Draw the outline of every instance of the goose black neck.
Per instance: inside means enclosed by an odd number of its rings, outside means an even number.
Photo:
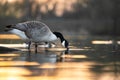
[[[61,42],[63,42],[65,40],[63,36],[60,32],[53,32],[59,39],[60,37]]]

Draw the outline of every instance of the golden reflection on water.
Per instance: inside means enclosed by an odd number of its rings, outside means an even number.
[[[112,44],[113,43],[112,40],[107,41],[103,40],[94,40],[93,39],[92,44]]]
[[[7,67],[12,66],[31,66],[33,65],[36,66],[40,64],[36,62],[32,62],[22,61],[1,61],[0,63],[0,67],[3,66],[9,66]]]
[[[14,54],[9,53],[5,54],[0,54],[0,58],[1,56],[8,57],[6,56],[10,57],[9,56],[11,57],[20,56],[20,54]]]
[[[76,48],[70,49],[70,51],[73,51],[73,53],[71,52],[73,54],[65,54],[61,56],[63,58],[68,59],[66,58],[73,59],[80,59],[79,62],[69,61],[70,62],[45,62],[41,63],[38,61],[42,60],[46,60],[49,59],[49,61],[57,57],[55,56],[53,56],[64,51],[66,49],[62,48],[52,48],[49,50],[54,51],[50,54],[50,55],[45,54],[47,53],[42,53],[43,50],[42,49],[41,53],[34,54],[36,53],[31,53],[31,55],[27,56],[27,52],[26,52],[23,54],[22,52],[14,53],[4,53],[6,54],[1,53],[0,56],[0,80],[115,80],[114,67],[113,63],[106,64],[102,63],[98,63],[94,60],[89,62],[89,56],[82,53],[83,54],[74,54],[73,55],[74,51],[88,51],[86,50],[91,48],[78,49]],[[33,61],[26,61],[27,59],[25,58],[33,59]],[[102,67],[99,71],[97,67],[95,66]],[[94,68],[98,70],[98,72],[93,70],[95,69]],[[16,57],[17,59],[12,59]],[[89,55],[93,55],[92,53]],[[54,52],[55,52],[55,54],[53,53]],[[77,52],[80,53],[82,52]],[[43,58],[45,59],[40,59]],[[88,60],[86,60],[87,58]]]
[[[73,79],[80,80],[96,80],[96,76],[97,78],[97,80],[114,80],[114,78],[115,78],[113,73],[105,73],[101,74],[98,76],[90,70],[92,65],[96,65],[96,63],[92,62],[70,62],[72,63],[67,62],[51,63],[45,63],[41,64],[33,62],[28,62],[22,61],[24,62],[20,61],[14,62],[7,61],[9,62],[1,62],[5,64],[2,64],[0,63],[2,66],[6,66],[7,63],[8,67],[0,67],[0,80],[42,80],[40,79],[45,80],[75,80]],[[34,66],[37,65],[36,67],[31,67]],[[15,64],[18,63],[17,65]],[[30,67],[25,67],[28,66]],[[18,65],[19,63],[19,67]]]
[[[7,58],[0,58],[0,61],[9,61],[13,59],[14,58],[9,58],[11,57]]]
[[[100,75],[99,74],[98,80],[119,80],[120,78],[120,76],[115,76],[115,74],[113,73],[104,73]]]
[[[83,55],[64,55],[60,56],[63,57],[66,58],[64,57],[69,58],[87,58],[87,56]]]
[[[72,62],[71,64],[67,62],[63,63],[57,63],[53,64],[49,63],[45,63],[40,65],[40,64],[35,68],[32,69],[34,69],[33,72],[31,67],[31,69],[30,69],[24,66],[28,65],[31,66],[31,65],[33,66],[36,64],[31,64],[31,62],[24,62],[27,63],[23,65],[23,62],[14,62],[15,63],[19,63],[16,65],[17,64],[13,64],[13,62],[9,62],[10,61],[4,63],[3,61],[4,64],[0,64],[3,66],[6,66],[6,64],[8,65],[9,63],[9,66],[7,67],[0,67],[0,80],[22,80],[20,79],[25,80],[36,80],[40,79],[45,80],[74,80],[72,79],[80,80],[78,79],[87,80],[91,80],[87,78],[90,77],[90,79],[92,75],[93,77],[93,75],[89,69],[90,68],[89,64],[90,65],[95,63],[84,62],[82,63]],[[22,66],[24,67],[11,67],[13,66],[17,66],[18,64]],[[10,65],[11,64],[13,65]]]
[[[0,61],[8,61],[13,60],[13,57],[19,57],[20,55],[21,54],[9,53],[3,53],[5,54],[0,53]]]
[[[30,71],[26,69],[21,67],[22,68],[16,67],[1,67],[0,70],[0,76],[7,76],[5,77],[10,76],[14,76],[19,75],[17,76],[22,75],[29,75],[33,73],[31,72]]]
[[[120,45],[120,41],[116,41],[118,42],[116,43]]]
[[[94,49],[84,48],[71,48],[68,50],[73,51],[83,51],[92,50]],[[51,48],[47,50],[51,51],[63,51],[67,49],[65,48]]]
[[[26,46],[26,44],[0,44],[0,46],[12,48],[17,48],[21,47],[25,48]]]
[[[89,69],[90,67],[90,65],[95,65],[95,63],[91,62],[80,62],[82,63],[76,62],[70,62],[72,63],[67,62],[59,63],[61,62],[54,64],[46,63],[38,67],[41,68],[64,68],[62,69],[67,68],[71,68],[76,69],[74,68],[78,69],[76,68],[85,69]]]
[[[19,39],[21,38],[13,34],[0,34],[0,39]]]

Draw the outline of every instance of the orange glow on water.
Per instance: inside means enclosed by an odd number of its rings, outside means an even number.
[[[92,80],[96,79],[96,74],[92,72],[91,71],[92,66],[96,65],[96,63],[92,62],[70,62],[72,63],[66,62],[50,63],[46,63],[40,64],[35,62],[15,61],[12,62],[8,61],[2,61],[4,62],[0,62],[0,65],[2,65],[0,68],[0,80],[36,80],[40,79],[45,80],[74,80],[74,79],[78,80],[82,79],[83,80]],[[97,77],[98,80],[109,80],[107,79],[111,80],[115,79],[114,75],[111,73],[104,73],[98,76]],[[110,68],[106,66],[104,69],[111,70]],[[25,66],[29,66],[27,65],[31,66],[30,68]],[[34,66],[37,65],[36,67],[31,67]],[[101,65],[103,64],[98,64]],[[6,67],[3,66],[8,66]]]
[[[1,61],[0,63],[0,67],[5,66],[33,66],[34,65],[35,66],[40,65],[40,64],[36,62],[32,62],[20,61]]]
[[[25,47],[26,47],[26,44],[0,44],[0,46],[12,48]]]
[[[112,44],[114,42],[110,41],[112,40],[108,41],[96,40],[92,41],[92,44]]]
[[[10,54],[6,53],[8,54],[0,54],[0,58],[1,56],[8,57],[6,56],[10,57],[8,56],[12,57],[15,57],[21,55],[19,54]]]
[[[87,79],[89,77],[92,76],[93,74],[89,71],[90,65],[94,65],[95,63],[90,63],[90,62],[82,62],[83,63],[71,62],[71,64],[68,63],[67,62],[64,62],[64,63],[56,63],[57,64],[45,63],[40,65],[40,64],[34,62],[20,62],[20,61],[18,61],[16,62],[15,60],[14,62],[7,61],[7,62],[4,61],[3,62],[0,62],[0,65],[2,65],[2,66],[8,66],[8,67],[0,67],[0,75],[1,77],[0,77],[0,80],[21,80],[22,79],[23,80],[29,79],[29,80],[38,80],[38,79],[43,79],[43,80],[46,80],[47,79],[48,80],[49,79],[49,80],[56,80],[57,79],[57,80],[73,80],[73,79],[79,80],[80,79],[80,76],[82,80],[90,80],[90,79]],[[30,65],[34,65],[34,66],[37,65],[38,67],[36,67],[36,69],[34,70],[34,72],[31,71],[31,70],[29,70],[29,68],[28,69],[24,67],[28,65],[30,66]],[[39,73],[43,72],[44,74],[43,76],[39,75]],[[44,69],[48,69],[49,71],[47,71],[45,70],[45,71],[41,71],[42,68],[44,70]],[[34,72],[38,73],[38,75],[35,75],[32,77],[33,74],[34,74]],[[14,67],[19,65],[20,67]],[[52,71],[52,73],[55,73],[55,74],[51,74],[51,71]],[[31,75],[31,77],[27,77],[28,76]],[[51,74],[51,76],[48,75]],[[3,63],[5,63],[3,64]],[[14,66],[12,67],[12,66]],[[22,66],[24,66],[22,67]]]
[[[19,37],[13,34],[0,34],[0,39],[21,39]]]
[[[111,57],[108,53],[108,56],[106,55],[104,55],[108,57],[103,56],[102,60],[104,57],[107,62],[105,61],[101,62],[99,59],[93,58],[94,56],[99,58],[99,56],[101,57],[98,53],[92,54],[95,52],[90,52],[89,56],[88,54],[85,53],[86,51],[87,50],[92,50],[92,47],[76,48],[78,47],[70,47],[70,50],[72,54],[63,54],[63,55],[59,57],[66,59],[63,61],[48,62],[40,61],[44,59],[40,59],[42,53],[43,58],[48,58],[43,60],[47,60],[49,57],[49,61],[52,59],[53,59],[53,57],[46,56],[50,53],[44,52],[43,54],[40,48],[40,50],[41,52],[36,53],[38,54],[32,53],[29,56],[31,57],[28,57],[28,52],[24,52],[6,53],[5,54],[1,53],[0,54],[0,80],[119,80],[119,61],[115,62],[114,62],[111,60],[110,60],[112,56]],[[63,48],[52,48],[48,49],[53,54],[62,53],[67,49]],[[95,40],[91,42],[93,43],[91,44],[111,44],[114,42],[110,41],[99,41]],[[15,48],[13,47],[19,46],[24,47],[24,45],[12,44],[1,44],[0,46],[4,46],[8,47],[9,46]],[[64,61],[68,58],[69,59],[73,59],[73,63],[72,61]],[[81,53],[83,52],[86,54],[80,54],[79,54],[79,52]],[[117,41],[118,45],[120,42],[118,41]],[[74,52],[78,52],[78,54],[75,53],[75,55]],[[110,59],[106,58],[109,57],[110,56]],[[56,59],[55,60],[58,58],[55,56]],[[114,75],[117,74],[118,76]],[[98,56],[95,55],[97,54]]]
[[[120,44],[120,41],[117,41],[117,44]]]
[[[1,67],[0,70],[0,75],[3,76],[10,76],[23,75],[30,75],[32,73],[30,71],[24,68],[12,67]]]
[[[64,55],[60,57],[71,58],[87,58],[87,56],[83,55]]]
[[[39,68],[80,68],[84,69],[88,68],[86,69],[90,68],[90,65],[95,65],[95,63],[91,62],[83,62],[79,63],[75,62],[71,62],[71,64],[67,62],[62,63],[52,64],[47,63],[40,65]]]

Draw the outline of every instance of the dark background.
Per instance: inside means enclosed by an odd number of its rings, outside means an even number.
[[[70,35],[74,34],[99,35],[108,35],[113,36],[111,35],[118,36],[120,35],[120,22],[120,0],[0,0],[0,32],[3,33],[5,32],[3,30],[6,25],[10,24],[14,24],[25,21],[32,20],[37,20],[41,21],[45,23],[50,27],[52,31],[59,31],[64,33],[65,34],[70,34]]]

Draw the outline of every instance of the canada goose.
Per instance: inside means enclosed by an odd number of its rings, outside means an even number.
[[[47,43],[51,42],[55,43],[53,42],[58,38],[60,38],[62,45],[66,48],[67,48],[68,51],[69,47],[68,49],[69,44],[67,40],[66,40],[60,32],[51,32],[51,31],[46,24],[43,23],[38,21],[26,21],[28,22],[24,22],[13,25],[10,25],[6,26],[5,32],[6,31],[8,31],[19,36],[19,37],[27,43],[29,44],[28,47],[29,51],[30,49],[31,42],[34,42],[35,44],[35,50],[37,53],[37,43],[43,42]]]

